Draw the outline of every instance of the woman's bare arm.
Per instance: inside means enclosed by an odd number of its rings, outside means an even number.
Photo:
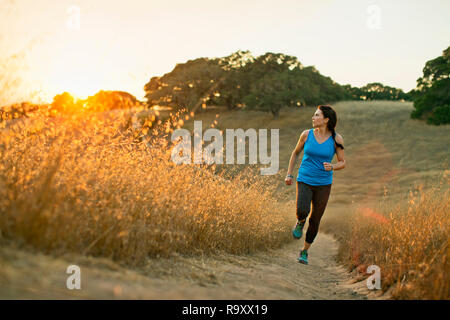
[[[339,170],[344,169],[346,164],[345,160],[344,149],[337,147],[336,149],[336,153],[338,162],[335,164],[333,164],[333,169],[335,170]],[[336,133],[336,138],[335,136],[336,141],[342,145],[344,145],[344,141],[341,135],[337,134]]]
[[[293,170],[296,162],[299,155],[303,150],[306,139],[308,134],[308,130],[304,130],[301,134],[297,144],[294,150],[291,155],[287,172],[288,175],[292,175]]]

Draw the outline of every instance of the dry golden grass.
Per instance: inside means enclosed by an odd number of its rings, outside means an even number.
[[[353,213],[351,229],[345,236],[340,251],[340,256],[343,261],[352,268],[364,273],[369,265],[374,264],[380,267],[383,292],[390,289],[391,296],[398,299],[450,299],[449,291],[450,277],[448,273],[450,248],[448,236],[450,232],[450,223],[448,215],[450,204],[449,176],[447,171],[438,184],[434,187],[424,190],[422,184],[399,202],[388,201],[380,203],[377,209],[365,208]]]
[[[176,125],[178,116],[174,115],[160,126],[143,129],[153,133],[151,142],[147,143],[142,131],[133,131],[129,117],[119,111],[105,115],[81,112],[68,116],[59,116],[54,118],[36,117],[23,126],[20,121],[2,131],[0,142],[0,241],[11,241],[48,253],[56,254],[70,252],[109,257],[129,265],[139,265],[148,257],[168,256],[174,253],[188,254],[217,252],[246,253],[254,250],[278,247],[290,239],[289,231],[292,221],[285,213],[284,206],[269,197],[270,187],[249,168],[230,179],[213,174],[211,167],[194,165],[176,165],[170,160],[171,148],[166,137]]]

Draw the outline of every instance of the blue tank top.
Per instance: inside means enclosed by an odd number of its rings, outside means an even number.
[[[328,185],[332,183],[333,171],[326,171],[322,162],[332,163],[331,162],[336,151],[335,142],[331,135],[325,142],[319,144],[314,135],[313,129],[310,129],[304,147],[304,153],[300,167],[298,172],[297,181],[312,185]]]

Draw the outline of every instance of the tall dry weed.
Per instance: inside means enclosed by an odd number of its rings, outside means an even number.
[[[146,121],[144,126],[134,130],[131,116],[118,111],[103,114],[83,112],[53,117],[40,116],[24,122],[9,123],[3,130],[0,140],[0,230],[3,238],[49,253],[57,254],[70,252],[109,257],[130,265],[142,264],[147,257],[167,256],[176,253],[191,254],[224,251],[238,254],[279,246],[290,239],[290,223],[284,205],[272,200],[270,185],[249,168],[230,178],[216,174],[209,165],[176,165],[170,159],[171,147],[169,136],[173,129],[180,126],[180,114],[174,115],[165,122],[153,123]]]
[[[424,189],[422,184],[414,188],[403,201],[396,203],[383,203],[377,211],[367,208],[354,213],[351,230],[344,241],[345,245],[340,248],[341,259],[351,267],[364,273],[368,265],[374,264],[380,266],[382,288],[385,292],[388,288],[393,297],[399,299],[450,299],[449,257],[450,249],[449,243],[450,225],[449,213],[450,193],[447,171],[436,185],[429,189]]]

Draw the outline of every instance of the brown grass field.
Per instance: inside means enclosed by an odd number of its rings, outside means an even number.
[[[290,155],[302,131],[310,127],[314,108],[285,109],[276,120],[266,113],[253,111],[208,110],[195,115],[195,120],[203,120],[203,129],[212,124],[217,128],[280,128],[280,173],[273,176],[260,176],[256,166],[176,165],[170,161],[170,146],[165,138],[177,127],[192,129],[192,115],[172,115],[168,121],[158,126],[147,121],[144,130],[133,130],[128,117],[119,112],[107,115],[82,113],[52,118],[36,117],[24,124],[19,121],[5,128],[0,136],[0,242],[4,247],[25,252],[35,252],[57,257],[68,253],[111,260],[129,269],[138,268],[152,260],[176,256],[191,257],[206,255],[210,257],[222,254],[245,255],[280,248],[292,241],[290,231],[295,220],[295,186],[284,186],[284,179]],[[333,105],[339,116],[336,131],[344,137],[347,167],[334,173],[332,193],[319,231],[334,235],[340,244],[338,258],[360,280],[367,265],[375,264],[381,267],[383,291],[398,299],[448,299],[450,279],[447,272],[449,251],[449,191],[448,148],[449,126],[430,126],[421,121],[409,119],[412,103],[375,101],[371,102],[341,102]],[[151,132],[155,138],[148,144],[141,136]],[[0,281],[8,281],[8,276],[0,272]]]

